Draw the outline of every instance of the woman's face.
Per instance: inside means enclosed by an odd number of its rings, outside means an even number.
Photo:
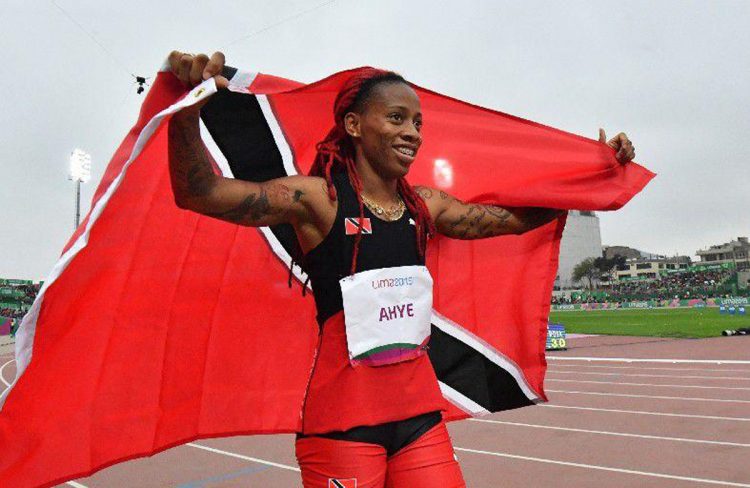
[[[353,137],[358,154],[362,154],[376,172],[386,179],[403,177],[407,174],[422,142],[421,134],[422,118],[420,101],[414,90],[407,84],[396,82],[378,84],[373,88],[361,114],[350,113],[345,120],[347,131]]]

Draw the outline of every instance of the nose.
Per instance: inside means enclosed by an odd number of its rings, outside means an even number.
[[[420,132],[416,128],[413,124],[406,124],[406,126],[401,134],[401,136],[405,141],[409,142],[418,146],[421,145],[422,139]]]

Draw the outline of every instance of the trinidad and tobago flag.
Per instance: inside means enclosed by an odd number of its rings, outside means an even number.
[[[372,234],[372,227],[370,218],[361,218],[357,217],[355,218],[345,218],[344,221],[345,227],[345,231],[346,235],[354,235],[358,234],[360,227],[363,235],[368,234]]]
[[[92,473],[116,462],[151,454],[195,439],[222,435],[294,432],[300,428],[300,412],[318,336],[313,299],[287,287],[289,261],[297,245],[292,227],[252,228],[236,226],[175,207],[168,174],[167,127],[172,114],[216,92],[212,79],[187,93],[172,73],[160,71],[142,107],[138,121],[116,151],[96,191],[90,212],[71,238],[18,331],[16,344],[17,378],[0,399],[0,487],[49,486]],[[435,282],[430,356],[453,419],[529,405],[545,400],[543,387],[547,317],[565,216],[529,233],[475,241],[434,238],[428,246],[427,263]],[[461,101],[416,86],[425,118],[424,143],[409,175],[410,182],[440,188],[464,200],[520,207],[533,206],[589,210],[617,210],[645,186],[654,175],[636,163],[620,166],[610,148],[598,142]],[[331,108],[336,93],[353,71],[340,72],[308,86],[272,76],[226,68],[231,88],[215,95],[202,111],[202,137],[218,172],[229,178],[262,181],[287,175],[306,174],[315,155],[315,145],[333,125]],[[295,278],[303,284],[306,276],[295,266]]]
[[[355,478],[343,479],[329,478],[328,483],[328,488],[357,488],[357,479]]]

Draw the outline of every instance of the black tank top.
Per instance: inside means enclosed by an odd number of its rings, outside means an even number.
[[[359,205],[354,191],[345,172],[333,174],[333,182],[337,192],[338,208],[333,226],[322,242],[305,255],[303,265],[310,279],[316,304],[318,324],[322,327],[326,320],[343,309],[343,301],[339,281],[343,277],[350,275],[357,226],[359,222]],[[381,268],[415,265],[423,265],[425,260],[419,257],[416,241],[416,229],[408,208],[399,220],[391,222],[385,221],[377,217],[365,206],[364,211],[365,222],[357,260],[357,272]]]

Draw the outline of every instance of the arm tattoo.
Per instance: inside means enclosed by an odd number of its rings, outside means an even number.
[[[197,121],[188,120],[182,121],[173,119],[170,123],[168,129],[168,142],[170,169],[170,174],[174,193],[177,200],[205,196],[210,193],[216,181],[216,176],[206,154],[200,139]]]
[[[479,204],[468,204],[455,200],[453,204],[452,216],[443,227],[442,232],[450,237],[461,239],[475,239],[511,233],[506,221],[513,215],[509,211],[501,207]],[[458,206],[458,212],[456,212],[456,206]],[[446,194],[446,198],[451,197]]]
[[[474,239],[490,237],[505,234],[520,234],[541,226],[555,219],[565,211],[543,208],[527,208],[510,210],[499,206],[476,204],[468,204],[457,202],[453,205],[461,205],[460,211],[452,213],[452,219],[442,226],[442,232],[450,237],[461,239]]]
[[[260,184],[260,192],[257,194],[253,192],[248,194],[238,205],[225,211],[209,213],[206,215],[237,223],[249,225],[263,225],[262,220],[267,217],[288,213],[290,208],[290,190],[286,185],[280,184],[266,184]],[[293,198],[297,198],[296,202],[304,193],[300,190],[295,190]]]
[[[434,190],[428,187],[414,186],[416,192],[426,201],[439,196],[439,205],[445,208],[435,222],[440,232],[450,237],[461,239],[476,239],[496,236],[506,234],[520,234],[538,227],[552,221],[565,211],[542,208],[528,208],[508,209],[500,206],[470,203],[465,203],[441,190]]]
[[[416,192],[425,200],[432,198],[433,194],[433,192],[431,188],[421,186],[417,186],[415,187],[414,187]]]

